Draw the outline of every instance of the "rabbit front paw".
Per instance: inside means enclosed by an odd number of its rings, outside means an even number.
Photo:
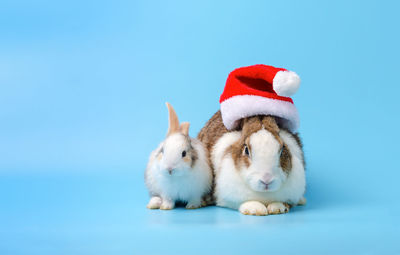
[[[162,199],[162,202],[160,208],[162,210],[169,210],[173,209],[175,205],[174,201],[166,199]]]
[[[265,205],[257,201],[247,201],[249,202],[245,202],[240,205],[239,210],[242,214],[249,215],[251,215],[264,216],[268,214],[268,211]]]
[[[280,214],[287,213],[289,210],[289,206],[286,205],[286,204],[279,202],[274,202],[267,205],[268,214]]]
[[[197,200],[195,201],[189,201],[186,206],[186,209],[196,209],[201,207],[202,205],[202,204],[201,200]]]
[[[305,197],[302,197],[299,201],[297,205],[306,205],[307,201]]]
[[[160,197],[152,197],[147,205],[147,208],[150,209],[159,209],[162,203],[162,201]]]

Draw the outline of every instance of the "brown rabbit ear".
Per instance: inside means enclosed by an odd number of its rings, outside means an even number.
[[[184,122],[180,124],[179,131],[186,136],[190,135],[189,134],[189,131],[190,123],[188,122]]]
[[[241,130],[242,130],[244,123],[244,118],[241,119],[237,121],[236,130],[240,131]]]
[[[242,130],[245,125],[249,120],[249,117],[244,117],[246,118],[243,118],[239,120],[238,121],[237,128],[238,130]]]
[[[171,134],[179,131],[179,120],[177,115],[173,107],[167,102],[166,101],[166,105],[168,109],[169,115],[169,127],[168,131],[167,136]]]
[[[264,116],[262,120],[262,125],[268,130],[275,133],[279,133],[280,130],[274,117],[270,116]]]
[[[250,135],[252,133],[262,128],[261,123],[258,117],[259,116],[251,116],[253,117],[248,117],[243,119],[243,123],[242,130],[243,134],[245,134],[244,136]]]

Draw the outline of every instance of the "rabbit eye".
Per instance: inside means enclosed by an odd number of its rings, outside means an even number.
[[[284,144],[280,150],[280,154],[278,155],[282,156],[282,154],[285,148],[285,146]]]
[[[159,153],[163,153],[163,148],[162,146],[159,152]]]
[[[244,154],[247,156],[251,155],[249,154],[249,150],[246,144],[244,147]]]
[[[186,155],[186,151],[184,151],[186,150],[182,151],[182,157],[185,157]]]

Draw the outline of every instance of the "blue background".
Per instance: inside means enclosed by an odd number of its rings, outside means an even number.
[[[400,124],[398,111],[399,75],[399,5],[397,1],[235,1],[161,2],[145,1],[2,1],[0,13],[0,254],[203,254],[400,254],[399,239],[399,177],[398,149]],[[293,98],[300,113],[302,134],[307,159],[308,203],[305,207],[295,207],[289,214],[263,217],[244,216],[233,210],[211,207],[196,210],[150,211],[145,208],[148,198],[143,181],[143,174],[149,154],[164,137],[167,129],[167,113],[164,101],[172,102],[181,120],[191,121],[191,135],[195,136],[207,120],[219,107],[218,100],[229,72],[235,68],[257,63],[269,64],[294,70],[302,77],[302,86]]]

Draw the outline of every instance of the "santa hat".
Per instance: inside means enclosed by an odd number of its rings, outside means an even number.
[[[298,75],[291,71],[281,68],[260,64],[236,69],[230,73],[227,79],[225,87],[220,99],[222,119],[225,126],[228,130],[234,129],[237,125],[240,119],[256,115],[270,115],[277,116],[280,125],[292,131],[296,131],[299,126],[299,118],[297,110],[290,96],[296,92],[300,84],[300,79]]]

